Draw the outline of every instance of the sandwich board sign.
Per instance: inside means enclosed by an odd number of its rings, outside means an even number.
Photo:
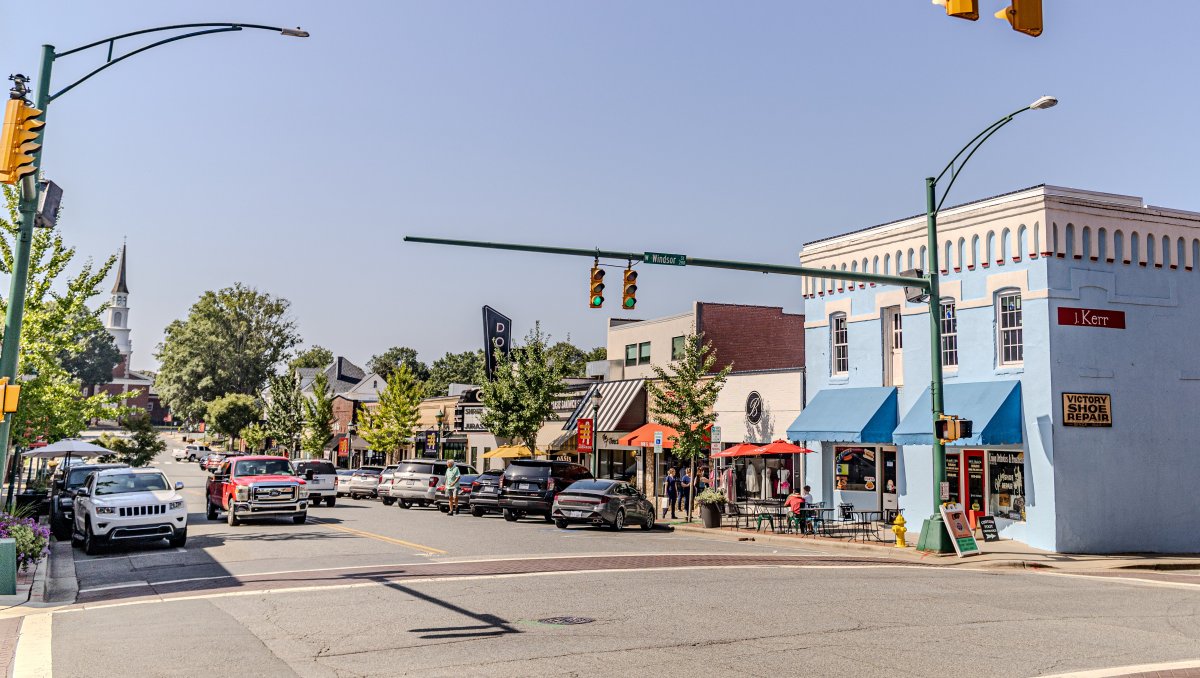
[[[955,503],[943,503],[940,509],[948,532],[957,555],[961,557],[981,553],[975,539],[966,513],[961,504]]]

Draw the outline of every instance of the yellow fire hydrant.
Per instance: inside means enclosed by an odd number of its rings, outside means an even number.
[[[895,546],[899,548],[906,548],[905,535],[907,529],[905,526],[905,520],[903,515],[897,515],[893,522],[893,526],[891,529],[896,536],[896,541]]]

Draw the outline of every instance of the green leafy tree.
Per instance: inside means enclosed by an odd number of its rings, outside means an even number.
[[[422,387],[405,363],[401,363],[395,370],[380,393],[378,406],[364,409],[360,412],[358,432],[372,450],[389,453],[398,450],[413,436],[419,417],[419,404],[422,397]]]
[[[293,370],[283,375],[273,375],[270,379],[265,410],[266,428],[270,438],[293,454],[299,451],[305,426],[304,407],[305,400],[301,391],[299,377]]]
[[[303,401],[305,427],[301,447],[310,457],[317,458],[323,456],[325,448],[333,439],[332,426],[334,422],[332,402],[333,394],[330,389],[327,376],[323,372],[317,374],[312,385],[312,395]]]
[[[81,382],[85,387],[109,383],[112,379],[114,370],[121,358],[119,350],[110,334],[105,328],[95,326],[83,318],[76,320],[83,332],[75,349],[67,349],[60,353],[59,360],[66,371]]]
[[[26,291],[25,313],[18,358],[18,380],[23,387],[18,411],[11,418],[11,437],[14,446],[24,447],[39,439],[50,442],[79,435],[91,419],[115,416],[118,402],[129,395],[114,396],[106,394],[84,397],[80,379],[64,366],[64,357],[85,352],[85,339],[105,330],[99,316],[104,309],[102,304],[92,307],[88,303],[100,293],[102,283],[116,261],[115,255],[97,266],[89,262],[83,264],[74,275],[67,275],[75,256],[75,248],[68,247],[56,229],[35,229],[30,248],[29,279]],[[0,274],[11,276],[13,261],[12,244],[19,234],[18,192],[4,185],[3,192],[9,218],[0,217]],[[0,298],[0,315],[7,312],[7,298]]]
[[[123,426],[131,434],[127,437],[118,437],[108,433],[102,435],[98,441],[101,446],[112,451],[111,455],[101,455],[100,461],[106,463],[117,462],[136,467],[144,466],[152,462],[156,456],[166,450],[166,443],[158,434],[151,423],[148,414],[137,412],[126,417]]]
[[[257,421],[242,428],[239,434],[240,438],[245,441],[248,451],[255,452],[262,451],[268,438],[268,433],[266,427],[262,426]]]
[[[568,340],[557,342],[548,349],[548,357],[551,361],[559,364],[565,377],[584,377],[586,373],[587,354]]]
[[[403,365],[407,367],[412,377],[419,382],[424,382],[430,378],[430,369],[426,364],[418,360],[416,350],[406,346],[395,346],[380,354],[372,356],[367,365],[368,372],[378,373],[386,381],[399,366]]]
[[[690,462],[691,477],[695,477],[695,460],[706,455],[710,447],[708,431],[718,418],[713,407],[732,367],[732,363],[714,373],[716,354],[710,343],[703,343],[703,335],[689,334],[684,338],[684,353],[679,360],[671,362],[671,372],[659,365],[651,365],[657,380],[646,382],[646,389],[655,404],[654,422],[673,428],[679,435],[669,437],[673,442],[672,454],[677,458]],[[691,520],[692,502],[688,502],[688,520]]]
[[[293,370],[301,368],[325,368],[333,362],[334,358],[332,351],[319,345],[315,345],[301,352],[287,364]]]
[[[252,423],[257,422],[260,417],[260,408],[255,398],[249,395],[236,393],[232,393],[214,400],[207,405],[205,420],[208,426],[215,431],[228,436],[231,440],[239,435],[244,428]]]
[[[238,283],[231,287],[205,292],[189,311],[187,318],[170,322],[165,331],[165,338],[156,355],[161,364],[156,384],[164,402],[179,416],[192,421],[203,418],[207,403],[230,393],[253,395],[260,393],[270,375],[299,341],[294,322],[289,316],[289,302]]]
[[[593,348],[585,354],[585,362],[590,362],[607,360],[607,348],[603,346]]]
[[[514,347],[507,357],[497,349],[495,378],[490,381],[484,379],[480,367],[477,378],[481,384],[482,400],[486,406],[482,418],[482,422],[495,436],[508,439],[531,450],[536,449],[536,434],[544,422],[556,419],[554,404],[563,390],[564,364],[550,359],[548,345],[549,337],[541,331],[540,323],[535,323],[535,327],[526,335],[523,346]]]
[[[454,383],[471,384],[482,378],[484,362],[484,356],[482,350],[457,353],[447,353],[441,358],[435,360],[430,368],[430,375],[425,384],[425,393],[427,397],[443,396],[448,394],[449,384]]]

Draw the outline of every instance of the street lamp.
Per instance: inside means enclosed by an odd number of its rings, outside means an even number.
[[[446,418],[445,409],[444,407],[439,409],[435,417],[437,424],[437,435],[436,439],[437,443],[437,448],[436,452],[439,456],[438,458],[445,458],[444,445],[444,433],[443,435],[445,416]]]
[[[934,435],[933,440],[933,514],[924,521],[919,539],[918,550],[948,553],[953,550],[940,510],[943,486],[946,482],[945,444],[936,434],[937,423],[944,413],[941,332],[942,310],[939,287],[940,266],[938,257],[937,216],[961,170],[982,144],[1017,115],[1028,110],[1044,110],[1057,105],[1058,100],[1051,96],[1042,96],[1029,105],[994,122],[978,134],[955,155],[937,177],[927,177],[926,182],[927,224],[927,272],[931,349],[931,403]],[[939,200],[937,194],[938,182],[949,173],[949,179]]]
[[[591,469],[593,477],[598,477],[599,438],[596,426],[598,419],[598,415],[603,397],[598,384],[592,396],[592,438]]]
[[[246,29],[267,30],[291,37],[309,37],[304,30],[243,23],[223,22],[173,25],[141,30],[114,36],[62,52],[56,52],[54,45],[43,45],[41,68],[36,93],[36,108],[42,110],[41,121],[45,121],[50,103],[102,71],[128,58],[156,47],[188,38],[224,32],[236,32]],[[15,380],[16,374],[29,269],[30,254],[41,188],[37,179],[39,172],[46,128],[42,127],[36,142],[41,145],[33,153],[35,171],[24,176],[21,183],[21,195],[18,205],[21,221],[13,249],[10,288],[2,349],[0,349],[0,376]],[[55,60],[102,45],[107,45],[107,58],[105,63],[54,94],[50,93],[52,68]],[[172,36],[141,47],[114,58],[113,52],[116,41],[145,34],[193,28],[202,29]],[[10,436],[10,417],[5,416],[0,423],[0,468],[4,468]]]

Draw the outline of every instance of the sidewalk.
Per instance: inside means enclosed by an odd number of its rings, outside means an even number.
[[[990,543],[979,540],[980,554],[961,558],[954,554],[928,554],[916,551],[915,546],[920,530],[908,531],[908,548],[897,548],[893,543],[873,543],[851,542],[846,539],[793,534],[774,534],[767,528],[761,531],[750,529],[736,530],[730,527],[706,529],[697,522],[669,521],[669,525],[679,532],[729,540],[746,540],[782,546],[815,548],[823,551],[890,558],[946,567],[1052,569],[1070,571],[1130,569],[1149,570],[1200,570],[1200,555],[1117,554],[1111,555],[1063,554],[1036,549],[1022,543],[1006,539]]]

